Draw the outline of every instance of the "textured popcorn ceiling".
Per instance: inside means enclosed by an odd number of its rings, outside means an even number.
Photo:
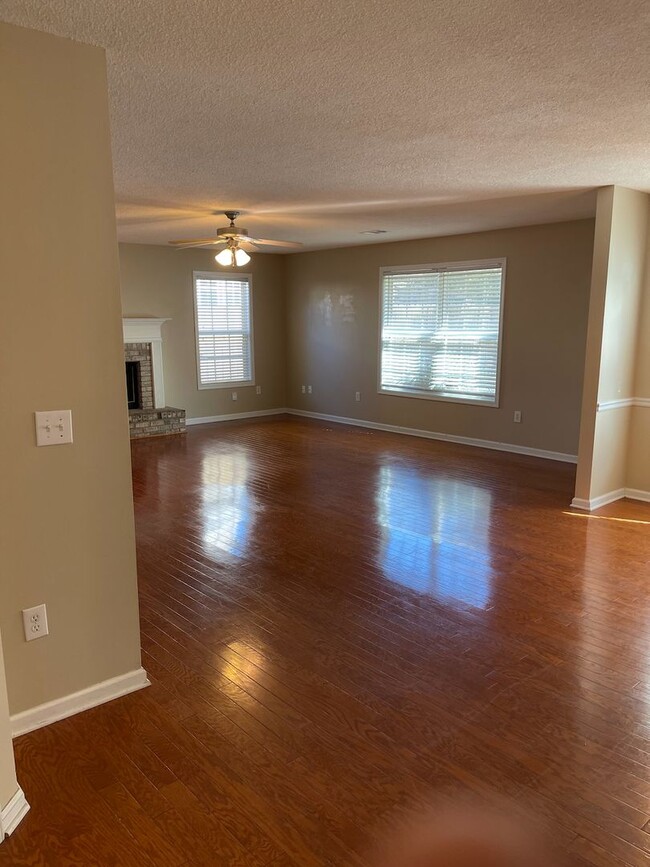
[[[241,222],[257,235],[303,241],[307,247],[327,247],[469,231],[592,215],[595,187],[615,183],[649,191],[648,134],[650,130],[648,38],[650,5],[644,0],[290,0],[47,0],[2,0],[0,14],[4,20],[103,46],[107,52],[120,239],[161,244],[172,238],[208,235],[225,220],[210,215],[231,206],[251,213]],[[367,237],[360,232],[386,228],[387,234]]]

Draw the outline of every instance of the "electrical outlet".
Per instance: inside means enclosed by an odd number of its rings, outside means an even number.
[[[237,401],[238,398],[236,390],[231,393],[231,396],[233,401]]]
[[[256,393],[257,395],[261,395],[262,393],[262,387],[259,385],[257,385],[256,388]]]
[[[25,637],[26,641],[31,641],[45,636],[49,634],[45,604],[22,610],[23,621]]]
[[[513,421],[516,423],[521,423],[522,418],[522,414],[520,410],[515,410],[514,412]]]
[[[313,386],[309,385],[307,387],[307,392],[308,394],[312,394],[312,387]]]
[[[361,394],[358,390],[356,393],[355,391],[355,400],[356,402],[360,402],[361,400]]]
[[[301,391],[304,395],[306,392],[306,387],[307,386],[303,385],[301,387]]]

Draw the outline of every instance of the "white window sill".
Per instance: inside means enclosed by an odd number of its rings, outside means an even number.
[[[198,383],[198,390],[230,389],[235,388],[246,388],[253,387],[257,384],[252,380],[238,380],[238,381],[210,383]]]
[[[433,401],[448,402],[479,406],[484,406],[492,408],[499,408],[498,398],[487,398],[483,399],[475,396],[466,396],[454,394],[448,394],[436,392],[427,392],[410,390],[405,388],[392,388],[380,387],[377,394],[429,400]]]

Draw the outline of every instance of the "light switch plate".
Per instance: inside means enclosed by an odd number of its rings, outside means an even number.
[[[37,446],[55,445],[69,443],[73,443],[72,422],[71,410],[56,410],[52,411],[35,412],[36,438],[36,442]]]

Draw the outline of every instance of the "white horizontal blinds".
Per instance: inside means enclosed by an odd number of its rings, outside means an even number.
[[[437,327],[439,310],[440,273],[429,272],[385,275],[383,281],[382,346],[381,385],[387,388],[395,387],[426,391],[430,390],[434,348],[431,338]]]
[[[501,264],[489,267],[433,270],[414,273],[387,274],[383,277],[381,384],[383,389],[419,392],[470,399],[492,401],[496,398],[502,277]]]
[[[252,381],[250,306],[250,289],[248,280],[201,276],[195,276],[199,379],[201,385]]]

